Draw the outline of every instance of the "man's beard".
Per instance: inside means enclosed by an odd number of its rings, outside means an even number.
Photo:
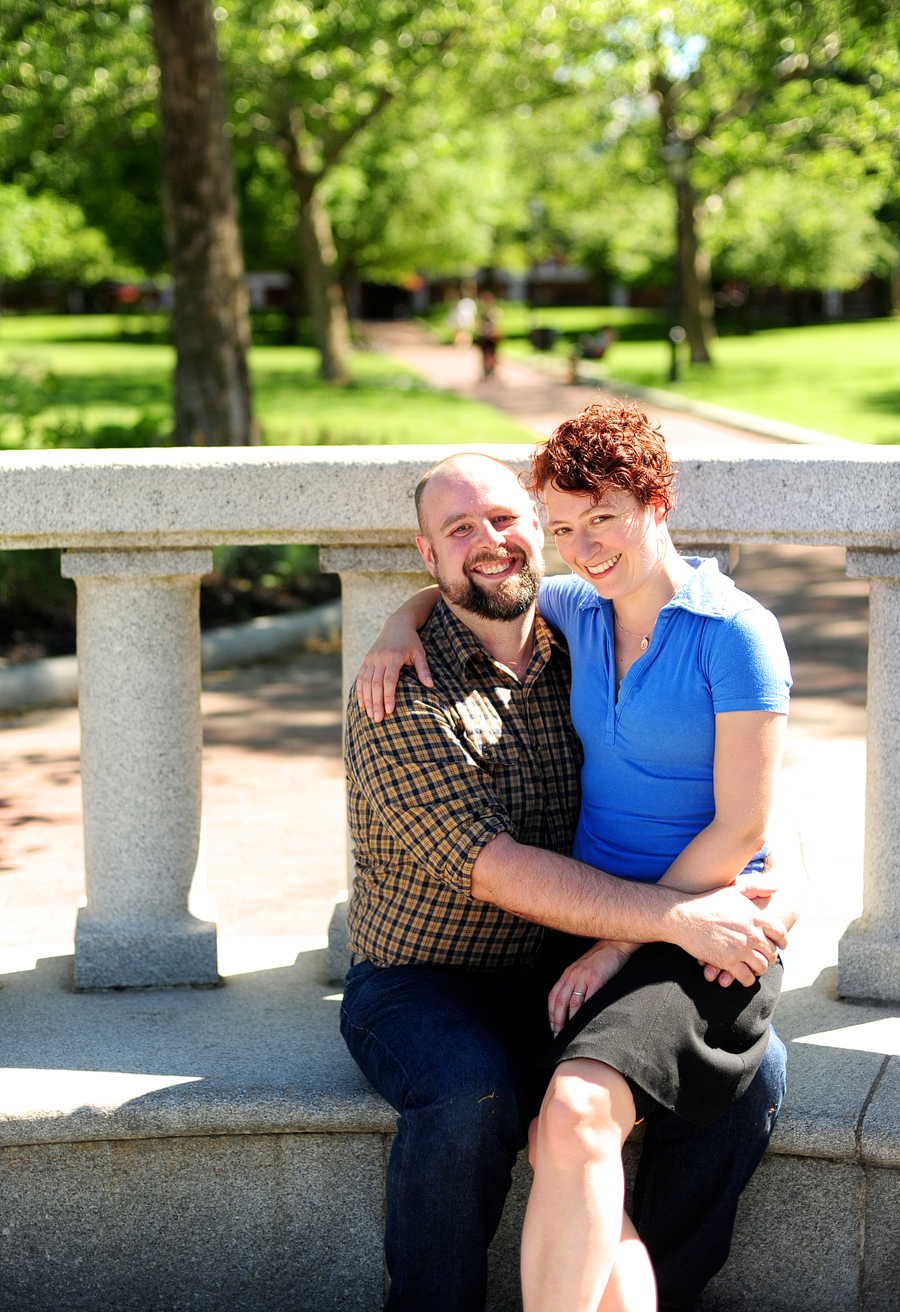
[[[461,609],[487,620],[511,621],[525,614],[535,601],[543,570],[537,570],[522,557],[521,568],[498,587],[489,591],[470,575],[466,575],[462,581],[451,583],[436,570],[435,577],[445,599]],[[515,557],[492,556],[481,558],[473,563],[496,562]]]

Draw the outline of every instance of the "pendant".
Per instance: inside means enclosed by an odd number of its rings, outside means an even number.
[[[643,654],[648,648],[649,644],[649,640],[646,636],[641,639],[639,651]]]

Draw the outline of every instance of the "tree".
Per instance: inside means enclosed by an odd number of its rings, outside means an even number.
[[[431,11],[410,0],[351,0],[343,5],[324,0],[237,0],[223,25],[223,41],[234,98],[233,113],[239,133],[244,126],[279,150],[296,200],[297,238],[323,377],[339,384],[349,380],[349,331],[332,225],[323,198],[324,187],[356,138],[397,96],[415,102],[423,73],[427,76],[469,16],[454,0]]]
[[[160,169],[157,112],[159,82],[146,7],[123,0],[104,0],[104,4],[79,4],[72,0],[0,0],[0,183],[17,183],[31,195],[49,191],[80,206],[89,224],[103,231],[116,257],[151,274],[163,270],[167,261],[159,192]]]
[[[225,133],[224,93],[211,0],[152,0],[153,36],[159,59],[163,132],[163,200],[175,298],[173,333],[177,354],[175,384],[175,443],[201,445],[242,445],[258,439],[253,425],[247,355],[250,343],[249,309],[238,225],[237,201],[229,146]]]
[[[598,117],[607,120],[600,136],[602,148],[627,161],[625,175],[649,185],[668,185],[675,200],[676,262],[680,309],[694,361],[708,361],[712,321],[709,254],[703,246],[700,227],[708,195],[722,195],[731,181],[753,169],[793,167],[806,156],[821,150],[840,150],[847,173],[858,179],[883,166],[868,142],[884,141],[888,128],[871,102],[871,87],[856,84],[841,61],[842,39],[838,26],[829,32],[826,19],[839,23],[838,5],[757,0],[751,9],[741,0],[674,0],[662,10],[648,0],[635,0],[626,6],[617,3],[584,5],[600,47],[586,62],[581,52],[562,53],[561,69],[567,77],[580,71],[597,86]],[[829,120],[845,111],[850,113],[836,134]],[[852,46],[860,31],[849,18],[846,39]]]
[[[480,267],[521,258],[521,251],[500,250],[504,231],[525,226],[527,218],[526,198],[511,184],[507,132],[503,122],[472,121],[468,104],[436,87],[436,96],[417,106],[393,105],[353,145],[344,164],[335,169],[325,197],[333,220],[340,265],[376,282],[394,280],[421,270],[435,274],[470,274]]]
[[[884,193],[876,182],[847,191],[842,177],[831,177],[816,168],[799,173],[786,170],[758,171],[734,180],[723,199],[712,195],[706,203],[711,212],[705,222],[705,239],[714,265],[721,276],[738,279],[756,287],[778,287],[788,290],[846,290],[858,285],[873,269],[887,270],[896,263],[896,252],[875,217]]]
[[[771,168],[747,167],[741,157],[733,161],[718,156],[706,178],[704,200],[693,215],[699,243],[716,279],[737,278],[758,287],[839,289],[857,285],[871,270],[885,275],[897,259],[888,228],[877,221],[888,194],[890,178],[861,138],[854,153],[848,138],[847,96],[818,90],[812,108],[817,120],[790,124],[792,148],[773,147]],[[515,134],[510,174],[540,201],[529,245],[536,258],[560,252],[603,275],[631,283],[669,284],[674,253],[675,208],[672,192],[654,165],[656,145],[648,128],[644,136],[632,125],[622,132],[622,122],[632,109],[628,103],[602,117],[589,98],[548,105]],[[817,149],[799,150],[796,139],[806,129],[814,133]],[[857,133],[872,133],[870,123],[853,115]],[[808,93],[792,85],[800,105],[810,108]],[[836,117],[840,134],[825,143],[826,130],[833,131]],[[882,91],[888,78],[872,73]],[[722,191],[711,190],[716,178]]]
[[[90,221],[107,233],[113,249],[149,270],[159,269],[165,260],[159,202],[159,171],[163,172],[167,243],[177,293],[172,333],[177,347],[175,440],[180,443],[243,444],[254,438],[246,360],[249,327],[232,168],[224,127],[224,95],[210,0],[154,0],[152,34],[146,7],[117,0],[86,4],[81,0],[0,0],[0,70],[8,113],[0,121],[4,181],[18,183],[32,194],[50,190],[81,205]],[[157,150],[159,100],[166,129],[162,163]]]

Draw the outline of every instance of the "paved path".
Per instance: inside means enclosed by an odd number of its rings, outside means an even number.
[[[363,325],[364,333],[376,348],[382,348],[439,387],[451,389],[465,396],[497,406],[539,437],[549,436],[559,423],[602,395],[599,386],[567,384],[565,362],[559,361],[558,371],[553,373],[548,356],[546,369],[503,357],[502,348],[496,377],[482,381],[481,354],[476,347],[458,348],[434,343],[416,323],[405,321],[394,323],[374,323]],[[775,439],[755,436],[725,425],[641,402],[641,408],[651,419],[658,420],[667,439],[672,442],[749,443],[773,443]]]
[[[206,677],[203,691],[204,741],[203,767],[205,835],[209,891],[217,896],[222,936],[307,936],[325,933],[335,894],[346,884],[341,733],[340,655],[306,654],[293,663],[272,664]],[[78,720],[76,708],[35,711],[3,720],[0,765],[0,945],[72,944],[76,900],[84,891]]]

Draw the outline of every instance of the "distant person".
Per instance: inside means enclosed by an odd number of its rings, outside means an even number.
[[[474,329],[477,316],[477,306],[475,300],[468,296],[463,296],[455,304],[448,315],[448,326],[453,333],[454,346],[468,348],[472,343]]]
[[[488,380],[494,376],[497,362],[497,350],[502,337],[501,327],[502,312],[493,293],[486,291],[481,295],[475,343],[481,350],[483,359],[483,379]]]
[[[618,338],[618,331],[613,327],[608,325],[600,328],[596,334],[582,334],[578,342],[573,345],[570,355],[570,383],[576,384],[581,381],[578,371],[578,364],[581,359],[602,360],[611,346]]]

